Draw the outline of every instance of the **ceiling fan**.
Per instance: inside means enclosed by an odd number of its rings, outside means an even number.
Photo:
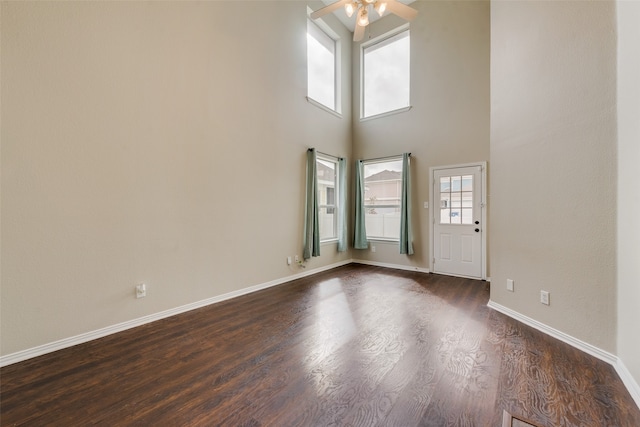
[[[410,21],[416,17],[418,11],[396,0],[339,0],[310,14],[310,16],[313,20],[333,12],[343,6],[346,13],[350,18],[355,12],[357,16],[353,40],[357,42],[363,39],[365,27],[369,24],[369,15],[370,9],[374,9],[381,17],[387,10],[390,12],[406,20]]]

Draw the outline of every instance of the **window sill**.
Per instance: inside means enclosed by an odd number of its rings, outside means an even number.
[[[342,118],[342,114],[338,112],[311,98],[307,96],[306,98],[309,103],[339,118]]]
[[[338,242],[338,240],[339,239],[336,238],[332,239],[324,240],[320,241],[320,242],[321,247],[322,245],[333,244]]]
[[[373,238],[368,238],[367,240],[368,242],[385,243],[399,243],[399,239],[395,239],[379,237],[375,237]]]
[[[412,106],[402,108],[382,113],[375,115],[365,117],[361,117],[360,120],[361,122],[366,121],[372,120],[389,116],[402,113],[409,111],[412,107]]]

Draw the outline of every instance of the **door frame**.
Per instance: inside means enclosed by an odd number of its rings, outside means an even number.
[[[434,249],[435,245],[434,234],[434,227],[438,210],[434,198],[435,188],[434,173],[437,171],[468,167],[480,167],[481,169],[481,225],[481,256],[482,260],[481,265],[481,280],[487,280],[487,232],[488,228],[487,205],[487,161],[478,162],[429,167],[429,205],[431,208],[429,214],[429,268],[430,272],[434,273]],[[462,275],[459,277],[467,277]]]

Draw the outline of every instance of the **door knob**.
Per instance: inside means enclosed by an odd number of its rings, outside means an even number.
[[[481,230],[479,228],[475,228],[475,232],[479,232]]]
[[[479,221],[475,221],[475,224],[478,225],[479,223]]]

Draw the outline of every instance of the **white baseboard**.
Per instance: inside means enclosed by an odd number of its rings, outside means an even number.
[[[265,289],[328,270],[352,263],[351,259],[341,262],[304,271],[300,273],[245,288],[167,310],[85,333],[10,354],[0,357],[0,367],[2,367],[29,359],[103,337],[169,317],[213,304]]]
[[[632,397],[636,403],[639,409],[640,407],[640,386],[633,377],[624,364],[622,360],[618,357],[617,362],[614,366],[618,374]]]
[[[532,327],[544,333],[560,340],[599,359],[615,366],[617,360],[616,356],[599,348],[585,342],[549,326],[490,300],[487,305],[491,308]]]
[[[388,268],[409,271],[415,271],[425,273],[430,273],[429,269],[412,266],[384,263],[374,261],[364,260],[353,259],[352,262],[360,264],[376,266]]]
[[[640,409],[640,385],[633,377],[619,357],[601,349],[553,328],[490,300],[487,305],[491,308],[532,327],[544,333],[562,341],[613,366],[638,407]]]

